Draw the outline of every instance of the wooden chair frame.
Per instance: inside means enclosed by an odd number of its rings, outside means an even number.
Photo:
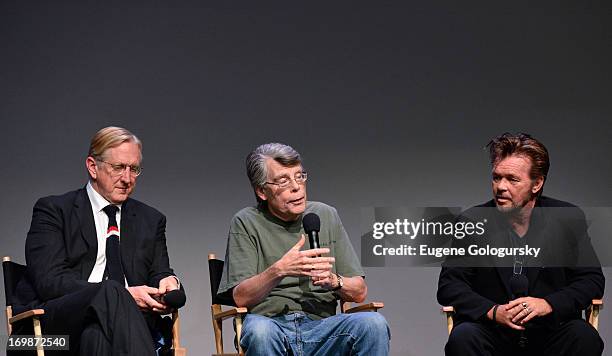
[[[599,325],[599,313],[603,306],[603,299],[593,299],[591,305],[590,304],[584,312],[585,320],[590,324],[597,330]],[[453,306],[444,306],[441,308],[441,312],[444,313],[446,321],[448,334],[450,335],[454,325],[453,316],[455,311]]]
[[[42,337],[42,330],[40,321],[40,317],[45,314],[44,309],[34,309],[25,311],[16,315],[13,315],[13,309],[11,301],[12,295],[12,289],[15,281],[9,282],[11,277],[7,276],[7,269],[10,263],[16,264],[11,261],[11,257],[5,256],[2,260],[3,265],[4,285],[6,304],[5,312],[6,316],[7,335],[12,335],[13,328],[13,324],[19,321],[28,319],[32,320],[33,329],[35,337]],[[42,345],[36,346],[36,356],[44,356],[44,350]],[[6,285],[10,283],[11,287]],[[21,265],[15,264],[21,266]]]
[[[174,356],[186,356],[187,352],[186,348],[180,346],[180,319],[178,310],[175,310],[172,314],[172,350]]]
[[[31,319],[33,324],[34,336],[39,338],[43,335],[40,321],[40,317],[45,314],[44,309],[34,309],[23,312],[13,316],[13,311],[12,306],[9,302],[10,298],[7,294],[7,281],[6,271],[3,268],[5,285],[5,296],[7,303],[5,311],[6,315],[6,324],[8,336],[12,334],[12,325],[20,320]],[[186,356],[187,352],[186,349],[180,346],[180,320],[178,311],[174,311],[172,314],[172,350],[174,356]],[[12,263],[20,266],[24,266],[11,261],[11,257],[5,256],[2,260],[4,268],[5,263]],[[37,356],[44,356],[44,350],[42,346],[38,346],[36,350]]]

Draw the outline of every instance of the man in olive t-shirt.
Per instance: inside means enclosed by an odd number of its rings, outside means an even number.
[[[353,302],[361,302],[366,299],[367,290],[363,271],[335,209],[322,203],[306,201],[306,173],[303,169],[299,153],[289,146],[277,143],[260,145],[246,158],[247,173],[258,201],[258,206],[241,210],[232,219],[228,240],[225,268],[218,293],[231,293],[237,306],[247,306],[250,312],[244,321],[241,345],[248,355],[320,354],[325,355],[388,355],[390,334],[386,321],[379,313],[372,312],[334,315],[338,299]],[[320,248],[302,250],[305,241],[301,217],[306,213],[316,213],[321,219]]]

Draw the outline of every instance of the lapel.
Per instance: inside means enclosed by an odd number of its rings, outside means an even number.
[[[81,266],[81,278],[87,279],[92,270],[96,260],[98,245],[96,229],[91,204],[86,189],[83,188],[78,191],[75,199],[73,212],[76,222],[75,227],[81,229],[78,233],[83,239],[88,247],[84,261]]]
[[[120,248],[121,258],[123,269],[129,284],[130,277],[132,276],[134,270],[133,267],[134,254],[137,246],[137,237],[139,236],[136,211],[132,202],[129,198],[123,203],[121,211]]]

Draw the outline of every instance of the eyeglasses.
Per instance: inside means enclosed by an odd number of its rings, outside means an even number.
[[[121,175],[125,172],[126,168],[129,168],[129,171],[135,176],[139,176],[142,172],[142,167],[138,165],[116,164],[105,161],[100,159],[96,159],[97,161],[102,162],[108,164],[111,168],[112,175],[117,176]]]
[[[269,184],[278,186],[280,188],[286,188],[290,186],[292,181],[294,179],[297,184],[301,185],[305,183],[308,177],[307,172],[303,171],[304,172],[299,172],[295,174],[293,179],[289,177],[285,176],[280,178],[275,182],[265,182],[265,184]]]

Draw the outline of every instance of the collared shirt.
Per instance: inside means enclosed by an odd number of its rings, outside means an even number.
[[[86,189],[91,205],[94,219],[98,244],[96,261],[88,279],[88,281],[93,283],[100,282],[103,280],[106,263],[106,241],[109,219],[105,212],[101,209],[111,204],[92,187],[91,182],[88,182]],[[116,219],[120,235],[121,227],[121,205],[115,205],[119,208],[116,214]],[[125,281],[125,286],[127,287],[127,281]]]

